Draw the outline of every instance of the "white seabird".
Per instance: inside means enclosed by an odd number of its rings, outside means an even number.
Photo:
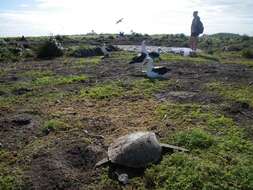
[[[156,51],[148,52],[147,48],[146,47],[146,41],[144,41],[146,40],[142,41],[141,50],[141,52],[146,54],[150,56],[149,57],[153,58],[151,59],[156,59],[156,58],[160,59],[160,53],[162,52],[161,48],[158,48],[158,49],[157,53]]]
[[[172,69],[167,68],[163,66],[160,66],[154,67],[153,63],[153,59],[151,57],[147,56],[144,62],[144,65],[147,64],[147,68],[146,73],[147,77],[152,78],[160,78],[165,77],[163,76],[171,70]]]
[[[145,41],[146,40],[142,41],[141,47],[141,51],[137,56],[133,57],[131,61],[130,60],[129,64],[142,63],[143,63],[148,54],[148,52],[146,48]]]
[[[101,48],[102,51],[104,55],[102,58],[103,59],[107,58],[111,56],[111,53],[106,49],[106,45],[105,42]]]

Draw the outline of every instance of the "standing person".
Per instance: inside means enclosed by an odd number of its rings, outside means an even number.
[[[190,48],[194,51],[198,50],[197,49],[197,44],[198,36],[203,33],[204,29],[203,24],[200,20],[200,17],[198,15],[198,11],[194,11],[193,13],[193,17],[194,17],[192,22],[191,29],[190,46]]]

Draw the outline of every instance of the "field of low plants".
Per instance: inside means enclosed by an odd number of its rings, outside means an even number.
[[[155,63],[172,69],[167,78],[162,80],[148,78],[142,73],[140,65],[128,65],[129,61],[137,53],[119,50],[116,45],[139,45],[144,38],[148,45],[165,46],[187,46],[189,38],[183,35],[158,35],[154,36],[134,34],[121,39],[114,35],[76,36],[65,36],[26,38],[26,43],[19,43],[25,39],[15,38],[1,39],[0,44],[0,190],[54,189],[107,190],[129,189],[200,190],[253,190],[253,60],[252,37],[229,34],[219,34],[201,37],[199,46],[203,51],[195,57],[185,57],[169,53],[161,54],[161,60]],[[137,131],[154,131],[161,142],[188,148],[189,152],[166,153],[158,164],[152,164],[141,171],[131,171],[129,184],[122,186],[110,172],[110,166],[94,168],[96,162],[105,156],[108,147],[116,138]],[[109,58],[101,59],[103,54],[99,48],[105,41],[112,54]]]

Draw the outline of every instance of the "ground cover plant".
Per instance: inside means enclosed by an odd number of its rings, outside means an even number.
[[[166,189],[205,190],[222,189],[233,190],[238,189],[249,190],[253,188],[253,137],[252,133],[253,119],[253,80],[252,59],[244,54],[244,50],[252,48],[251,37],[228,34],[218,34],[200,38],[200,47],[204,50],[195,57],[184,57],[170,53],[161,55],[162,60],[155,63],[172,69],[166,79],[148,79],[142,71],[142,66],[128,64],[136,52],[122,51],[113,51],[111,57],[102,60],[101,55],[74,57],[70,52],[99,47],[104,42],[115,45],[124,43],[114,35],[60,36],[55,37],[63,46],[63,54],[59,57],[52,57],[48,59],[38,59],[35,55],[28,58],[21,55],[11,53],[5,49],[0,51],[0,190],[15,189]],[[161,142],[182,146],[190,150],[189,152],[173,152],[165,154],[159,163],[151,165],[141,172],[134,172],[126,186],[122,186],[110,172],[110,167],[94,168],[96,162],[105,156],[109,144],[116,138],[135,131],[154,131]],[[182,35],[150,35],[133,34],[126,37],[125,44],[138,44],[144,39],[152,45],[185,45],[189,37]],[[48,37],[27,38],[30,43],[29,49],[36,55],[37,49],[47,41]],[[9,48],[13,45],[3,44],[0,48]],[[8,43],[16,41],[16,39],[9,39]]]

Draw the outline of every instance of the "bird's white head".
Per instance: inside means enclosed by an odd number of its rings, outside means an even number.
[[[148,54],[148,52],[146,48],[146,43],[145,45],[146,41],[144,39],[142,42],[141,48],[141,52],[147,54]]]
[[[153,67],[153,59],[149,56],[147,56],[144,61],[143,64],[143,65],[147,65],[147,71],[151,71]]]
[[[144,63],[143,61],[144,65],[149,64],[147,65],[152,64],[153,64],[153,59],[149,56],[147,56],[144,61]]]

